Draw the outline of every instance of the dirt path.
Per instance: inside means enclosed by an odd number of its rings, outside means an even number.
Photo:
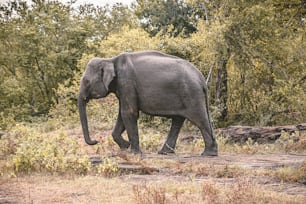
[[[218,157],[202,157],[198,155],[178,154],[180,155],[168,155],[148,154],[144,154],[144,158],[150,158],[171,159],[179,161],[181,163],[196,161],[203,163],[209,164],[220,165],[235,165],[244,167],[261,168],[272,168],[288,166],[296,166],[301,164],[306,161],[306,155],[290,154],[252,154],[254,155],[246,154],[224,154],[220,153]]]
[[[221,154],[217,157],[213,157],[207,158],[196,155],[189,155],[185,154],[177,155],[168,155],[146,154],[143,157],[148,160],[155,159],[169,160],[176,161],[184,166],[178,167],[172,167],[155,168],[155,172],[150,175],[129,175],[127,180],[130,179],[150,181],[155,181],[164,179],[163,177],[178,179],[190,179],[190,175],[199,173],[195,179],[197,181],[204,181],[208,180],[217,183],[229,183],[236,182],[241,179],[241,175],[248,178],[249,181],[271,188],[275,190],[284,192],[291,195],[302,195],[306,197],[306,180],[295,183],[284,183],[272,177],[263,175],[266,173],[260,173],[257,175],[252,175],[254,171],[265,171],[274,170],[279,168],[290,167],[296,168],[306,162],[306,155],[275,154],[256,154],[252,155],[246,154]],[[181,173],[185,170],[179,170],[178,168],[190,167],[193,164],[196,168],[207,167],[203,176],[203,172],[197,170],[193,172],[185,171],[188,173]],[[134,165],[130,165],[131,169],[141,168],[141,166]],[[126,168],[129,166],[123,163],[122,168]],[[250,171],[250,173],[244,173],[240,171]],[[218,171],[216,172],[207,173],[207,171]]]
[[[122,188],[122,193],[120,190],[121,199],[127,199],[124,197],[130,197],[133,192],[131,192],[132,186],[136,184],[151,183],[159,183],[180,182],[184,184],[189,182],[196,183],[211,182],[217,184],[224,185],[239,182],[242,180],[253,184],[257,184],[266,189],[291,195],[304,197],[306,202],[306,188],[305,181],[290,183],[282,182],[274,177],[268,176],[261,172],[286,167],[296,167],[306,162],[306,155],[270,154],[266,154],[262,155],[258,154],[251,155],[243,154],[221,154],[217,157],[205,158],[195,155],[186,154],[170,155],[145,154],[140,158],[136,158],[132,155],[125,153],[112,156],[118,163],[122,174],[112,179],[107,179],[100,176],[91,175],[83,177],[79,176],[75,176],[71,178],[60,176],[48,176],[34,175],[11,179],[1,179],[0,186],[0,203],[88,203],[88,196],[93,197],[97,196],[97,200],[105,200],[105,203],[121,203],[122,200],[110,199],[108,195],[112,195],[113,190]],[[91,158],[96,164],[102,161],[95,157]],[[91,192],[90,189],[94,189],[95,193]],[[97,201],[92,203],[101,203]]]

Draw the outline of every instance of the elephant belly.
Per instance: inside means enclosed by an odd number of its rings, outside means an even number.
[[[181,94],[177,92],[177,89],[174,89],[170,86],[161,88],[159,87],[154,87],[150,86],[152,87],[147,87],[147,89],[138,94],[139,99],[138,101],[139,109],[144,112],[153,115],[167,116],[176,115],[180,115],[184,111],[186,107],[184,98]]]
[[[139,109],[143,112],[152,115],[165,116],[178,115],[182,115],[182,113],[185,108],[183,104],[181,103],[177,103],[173,104],[169,103],[165,103],[161,101],[155,101],[148,103],[145,101],[140,100]],[[165,98],[161,100],[169,101],[171,99],[169,98]]]

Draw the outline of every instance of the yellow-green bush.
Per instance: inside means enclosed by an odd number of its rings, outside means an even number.
[[[119,168],[118,163],[109,158],[105,157],[103,160],[103,163],[97,166],[96,169],[97,173],[106,177],[112,177],[116,176],[119,172]]]
[[[21,125],[17,125],[7,138],[1,142],[1,149],[4,149],[7,157],[7,167],[11,169],[16,173],[43,172],[61,173],[68,172],[72,172],[80,174],[85,174],[90,170],[91,166],[89,159],[85,156],[84,151],[74,138],[67,136],[64,132],[54,133],[53,134],[41,133],[31,128]]]

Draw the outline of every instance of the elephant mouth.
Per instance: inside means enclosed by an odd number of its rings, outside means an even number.
[[[94,99],[98,99],[104,97],[100,94],[92,94],[88,96],[83,98],[83,100],[87,103],[90,101],[88,100]]]
[[[102,95],[98,94],[96,95],[91,96],[90,100],[91,99],[98,99],[104,97]]]

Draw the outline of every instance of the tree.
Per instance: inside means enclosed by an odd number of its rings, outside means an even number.
[[[22,1],[14,1],[3,7],[3,14],[8,14],[1,22],[1,29],[2,33],[0,41],[1,50],[5,51],[0,54],[1,67],[7,75],[6,82],[12,84],[12,90],[5,90],[9,93],[16,93],[14,86],[24,89],[17,99],[15,95],[11,96],[12,103],[7,105],[20,107],[30,115],[35,115],[47,112],[54,99],[54,90],[60,82],[72,75],[73,71],[77,69],[76,64],[81,55],[86,45],[84,44],[85,36],[82,30],[73,29],[73,23],[70,19],[71,8],[55,1],[46,3],[47,2],[38,0],[32,2],[31,7],[27,3]]]
[[[143,28],[152,36],[154,36],[160,32],[164,35],[169,35],[173,37],[180,35],[187,37],[192,33],[197,32],[197,24],[198,20],[202,18],[205,14],[205,7],[203,3],[198,3],[197,6],[192,5],[183,0],[156,0],[152,1],[146,0],[137,0],[135,6],[135,12]]]
[[[0,113],[2,117],[12,116],[16,119],[24,120],[31,116],[46,114],[52,105],[66,96],[74,102],[71,93],[69,87],[78,85],[73,77],[83,69],[80,64],[84,65],[89,56],[109,57],[125,52],[154,49],[178,56],[191,61],[209,78],[210,96],[215,124],[221,126],[235,123],[268,125],[298,122],[305,120],[306,110],[305,81],[306,77],[305,62],[305,1],[301,0],[264,0],[257,1],[231,0],[226,1],[176,0],[138,0],[132,9],[121,4],[99,7],[88,4],[77,8],[69,4],[63,4],[58,1],[32,0],[30,5],[28,1],[14,0],[0,5],[0,95]],[[58,86],[62,90],[66,90],[65,94],[59,94]]]
[[[92,5],[86,5],[75,8],[70,4],[63,4],[57,1],[34,0],[28,5],[28,1],[14,0],[0,6],[0,34],[0,69],[1,75],[0,93],[3,97],[1,99],[0,111],[6,115],[13,112],[14,117],[20,120],[29,119],[30,116],[35,116],[48,113],[51,106],[57,102],[56,90],[58,85],[70,78],[80,69],[77,64],[84,53],[99,53],[93,45],[98,40],[105,39],[110,33],[119,29],[122,25],[128,23],[131,27],[134,21],[130,21],[132,15],[129,9],[121,4],[117,4],[112,7],[107,6],[103,7],[96,7]]]
[[[293,115],[306,113],[302,108],[304,94],[300,95],[297,93],[303,93],[301,84],[296,82],[301,80],[301,77],[297,77],[295,74],[299,73],[305,76],[304,65],[305,52],[301,52],[303,44],[296,45],[297,40],[301,42],[304,30],[305,22],[303,22],[304,2],[300,1],[290,2],[270,1],[230,1],[222,3],[215,15],[219,16],[214,23],[225,25],[222,33],[221,50],[228,50],[228,52],[218,52],[221,56],[227,53],[228,58],[226,68],[228,73],[229,89],[229,98],[227,104],[230,110],[232,119],[247,122],[272,125],[278,122],[280,117],[289,119],[301,120],[301,117],[293,117]]]
[[[154,50],[158,49],[158,44],[159,40],[156,38],[151,38],[148,33],[143,30],[139,28],[136,28],[132,29],[128,26],[124,26],[121,30],[116,33],[114,33],[106,39],[101,41],[99,44],[99,48],[97,49],[101,50],[101,55],[104,57],[113,57],[123,52],[133,52],[147,50]]]

